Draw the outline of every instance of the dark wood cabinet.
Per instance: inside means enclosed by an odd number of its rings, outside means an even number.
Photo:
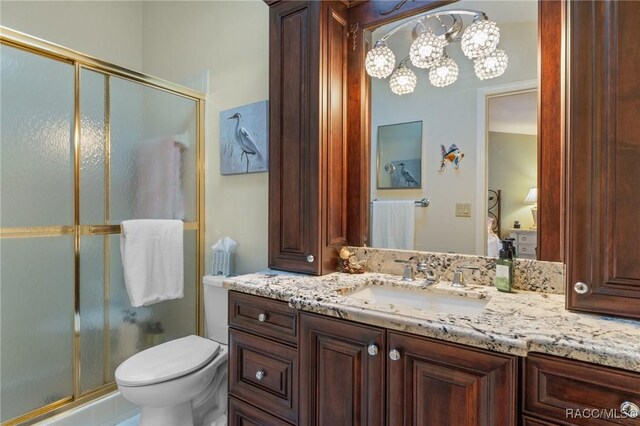
[[[299,396],[297,336],[298,332],[298,312],[283,302],[262,297],[231,291],[228,299],[229,341],[229,425],[269,425],[298,424]]]
[[[630,1],[570,1],[569,60],[569,134],[567,147],[568,167],[567,179],[568,203],[567,219],[568,239],[567,271],[568,275],[567,304],[570,309],[640,318],[640,224],[640,75],[640,45],[634,37],[640,27],[640,2]],[[575,290],[576,283],[584,293]]]
[[[395,332],[387,332],[388,352],[397,350],[395,359],[389,358],[387,366],[387,424],[391,426],[430,425],[485,425],[490,426],[515,425],[517,416],[517,357],[457,345]]]
[[[228,413],[228,426],[290,426],[290,424],[279,419],[233,397],[229,398]]]
[[[300,313],[300,344],[300,423],[304,425],[330,426],[372,425],[384,425],[385,330],[377,328],[311,314]]]
[[[229,378],[229,395],[244,400],[257,406],[272,414],[294,423],[298,421],[298,406],[297,353],[296,349],[279,343],[237,330],[231,329],[229,343],[231,356],[229,360],[230,371]]]
[[[318,275],[336,270],[336,247],[346,244],[346,225],[347,204],[345,186],[347,169],[346,144],[346,52],[347,34],[346,5],[340,1],[282,1],[272,5],[270,11],[270,129],[269,173],[269,266],[273,268]]]
[[[526,415],[538,417],[547,422],[530,420],[524,424],[596,425],[611,425],[615,424],[632,425],[640,425],[640,416],[633,418],[627,417],[623,411],[623,403],[640,405],[640,375],[636,373],[555,357],[538,354],[530,354],[524,361],[524,377],[522,389],[522,403],[523,411]]]
[[[259,314],[264,312],[297,313],[296,344],[287,342],[265,333],[264,321],[250,322],[251,315],[242,323],[233,320],[238,316],[230,309],[229,394],[229,425],[323,425],[456,426],[502,426],[519,424],[535,426],[608,425],[617,424],[640,425],[640,417],[627,416],[640,405],[640,374],[628,371],[547,355],[532,353],[523,358],[320,315],[295,311],[285,303],[257,296],[230,292],[229,306],[248,305]],[[287,320],[273,329],[278,330],[291,321]]]

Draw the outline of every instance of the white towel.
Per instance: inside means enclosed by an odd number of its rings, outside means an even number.
[[[130,220],[122,222],[122,233],[120,239],[121,258],[124,269],[125,284],[132,307],[145,306],[165,300],[183,297],[184,278],[183,269],[183,222],[178,220]]]
[[[150,140],[143,143],[138,150],[136,160],[137,181],[135,199],[135,217],[149,219],[184,219],[184,198],[182,185],[183,169],[182,151],[186,148],[182,142],[186,138],[182,134],[174,137]]]
[[[371,243],[372,247],[410,250],[414,250],[415,230],[415,203],[413,200],[407,201],[402,200],[398,201],[374,201],[372,209],[372,239]]]

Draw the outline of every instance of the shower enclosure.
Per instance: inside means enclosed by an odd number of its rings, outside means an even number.
[[[0,229],[0,291],[1,423],[6,424],[30,422],[114,391],[114,368],[132,354],[158,343],[202,331],[201,291],[203,232],[203,161],[204,97],[202,93],[119,67],[0,26]],[[139,308],[131,308],[124,284],[119,242],[120,221],[134,218],[181,219],[185,222],[184,241],[185,298]],[[163,163],[163,155],[155,155],[169,139],[179,151],[178,164]]]

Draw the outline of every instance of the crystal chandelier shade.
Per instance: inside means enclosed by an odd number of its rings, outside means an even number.
[[[444,48],[446,44],[446,40],[433,34],[431,31],[424,31],[412,42],[410,49],[410,58],[413,65],[418,68],[430,68],[443,56]]]
[[[499,29],[493,21],[483,20],[474,23],[465,30],[462,36],[461,43],[461,47],[464,53],[468,58],[473,59],[486,56],[494,51],[499,43],[500,33]]]
[[[483,80],[495,78],[501,76],[506,70],[508,63],[508,58],[504,50],[498,49],[492,53],[484,57],[476,59],[474,62],[474,69],[476,74],[479,79]]]
[[[385,78],[391,75],[395,67],[395,55],[386,45],[385,41],[378,41],[374,48],[367,53],[365,63],[365,67],[368,74],[373,77],[381,78]]]
[[[481,80],[496,78],[504,74],[508,64],[508,58],[505,51],[497,48],[500,38],[500,31],[495,22],[490,21],[485,13],[481,11],[465,9],[451,9],[419,15],[417,18],[398,24],[385,34],[366,55],[365,68],[370,76],[380,78],[390,77],[389,84],[393,93],[400,95],[412,93],[417,85],[417,76],[410,66],[426,70],[430,83],[436,87],[446,87],[457,81],[460,71],[458,64],[444,52],[446,47],[454,43],[460,42],[462,51],[467,58],[473,60],[475,74]],[[385,44],[389,37],[409,25],[413,25],[413,40],[409,48],[409,55],[400,61],[397,67],[395,53]],[[464,16],[473,17],[465,22]]]
[[[429,79],[432,85],[438,87],[445,87],[453,83],[457,80],[459,72],[458,66],[454,60],[445,55],[440,61],[429,70]]]
[[[417,78],[414,72],[402,63],[398,67],[392,74],[389,82],[392,92],[398,95],[402,95],[414,92],[417,82]]]

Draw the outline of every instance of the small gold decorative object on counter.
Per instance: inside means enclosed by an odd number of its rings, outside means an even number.
[[[354,254],[350,252],[346,246],[340,249],[339,254],[339,268],[340,272],[348,273],[353,274],[360,274],[365,272],[364,266],[360,264],[360,262]]]

